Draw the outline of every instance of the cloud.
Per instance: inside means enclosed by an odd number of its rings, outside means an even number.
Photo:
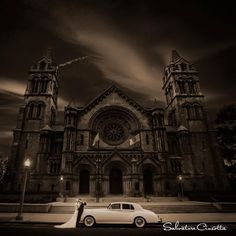
[[[68,101],[64,100],[63,98],[59,97],[58,100],[58,111],[64,111],[65,106],[69,105],[68,104]]]
[[[89,17],[83,15],[79,15],[75,17],[70,17],[61,12],[56,11],[54,15],[54,20],[46,24],[51,24],[51,29],[53,30],[64,40],[79,46],[83,46],[87,48],[90,55],[90,59],[103,73],[105,78],[120,84],[125,87],[145,94],[149,97],[162,96],[161,86],[162,84],[161,77],[162,79],[162,68],[158,64],[154,67],[152,62],[147,60],[132,43],[127,37],[125,37],[121,30],[115,28],[115,26],[104,21],[101,16],[90,14]]]
[[[0,92],[4,93],[8,93],[15,94],[17,96],[22,96],[24,93],[26,88],[26,84],[23,83],[13,79],[9,78],[7,78],[1,77],[0,80],[1,81],[0,86]]]
[[[25,92],[26,88],[26,83],[17,81],[12,78],[8,78],[0,77],[0,82],[1,80],[0,87],[0,93],[10,96],[16,97],[15,98],[23,101],[23,96]],[[58,100],[58,110],[60,111],[64,110],[64,108],[67,104],[68,106],[68,101],[67,101],[61,97],[59,97]],[[17,104],[18,106],[18,103]]]
[[[0,139],[12,138],[12,133],[13,135],[12,131],[1,131],[0,134]]]

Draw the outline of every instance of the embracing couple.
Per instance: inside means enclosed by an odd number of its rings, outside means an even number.
[[[65,223],[61,225],[56,225],[53,227],[58,228],[75,228],[79,226],[80,220],[84,210],[85,205],[86,207],[86,202],[84,202],[79,199],[76,202],[76,208],[74,213],[70,219]]]

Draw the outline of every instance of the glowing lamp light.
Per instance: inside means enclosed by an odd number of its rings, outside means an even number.
[[[179,178],[179,181],[182,181],[182,176],[180,174],[178,178]]]
[[[30,159],[28,158],[27,158],[24,163],[24,166],[28,168],[30,167],[31,163]]]
[[[63,181],[64,177],[63,179],[63,176],[60,176],[60,181]]]

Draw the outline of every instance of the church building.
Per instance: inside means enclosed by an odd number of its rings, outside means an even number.
[[[43,57],[30,67],[28,82],[24,97],[24,104],[20,107],[13,139],[12,152],[10,162],[11,183],[9,188],[13,191],[20,191],[23,184],[24,170],[23,163],[27,157],[32,163],[27,185],[27,192],[42,194],[59,194],[74,197],[80,196],[103,197],[114,195],[127,196],[177,196],[182,185],[185,193],[197,191],[213,191],[224,188],[225,184],[224,169],[216,145],[214,134],[208,127],[204,98],[200,86],[199,74],[194,65],[173,51],[170,64],[164,68],[163,83],[163,92],[166,98],[166,103],[165,107],[156,106],[147,108],[130,97],[116,85],[112,85],[83,107],[79,107],[71,103],[66,106],[64,112],[64,122],[60,124],[57,121],[59,82],[58,68],[49,55]]]

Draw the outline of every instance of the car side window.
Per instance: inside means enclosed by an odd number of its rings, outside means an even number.
[[[129,204],[122,204],[122,209],[127,210],[134,210],[134,209],[133,205]]]
[[[120,209],[121,208],[121,204],[111,204],[109,208],[112,209]]]

